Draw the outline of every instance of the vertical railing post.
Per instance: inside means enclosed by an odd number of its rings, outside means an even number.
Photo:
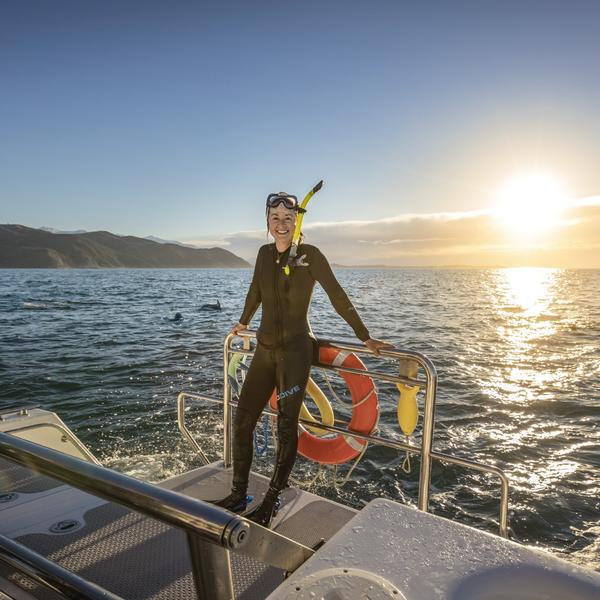
[[[225,548],[203,540],[196,534],[188,531],[187,535],[192,565],[192,572],[199,600],[235,600],[229,550]]]
[[[233,421],[232,420],[231,397],[231,387],[229,383],[228,373],[229,363],[229,350],[230,342],[235,335],[230,334],[225,338],[224,349],[224,393],[223,397],[224,415],[223,419],[224,431],[224,441],[223,460],[225,468],[229,468],[232,463],[232,443],[231,445]]]
[[[230,342],[236,335],[230,334],[225,338],[224,349],[224,440],[223,460],[225,469],[231,467],[232,463],[232,448],[233,426],[233,419],[231,405],[231,386],[229,382],[228,372],[229,366]],[[251,339],[249,335],[242,336],[244,350],[251,350]]]
[[[428,364],[420,361],[426,373],[427,382],[427,386],[425,395],[421,449],[421,460],[419,482],[418,508],[423,511],[427,512],[428,508],[431,474],[431,464],[432,460],[431,456],[434,427],[436,397],[437,385],[437,375],[435,369],[432,364]]]

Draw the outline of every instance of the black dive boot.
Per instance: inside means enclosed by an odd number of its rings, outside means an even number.
[[[219,500],[211,501],[213,504],[235,513],[241,513],[245,511],[247,506],[247,485],[234,483],[230,494],[224,498]]]
[[[247,505],[247,490],[253,452],[252,438],[255,421],[250,413],[238,407],[234,421],[233,444],[233,477],[231,493],[223,499],[212,501],[212,503],[233,512],[238,513],[245,512]]]
[[[280,505],[279,495],[280,491],[270,486],[261,504],[256,508],[245,515],[245,517],[254,522],[265,527],[269,527],[273,518],[277,515]]]
[[[276,462],[273,475],[262,503],[255,509],[245,515],[248,519],[265,527],[269,527],[272,520],[278,512],[280,505],[279,493],[287,486],[288,478],[296,458],[297,438],[297,418],[291,418],[283,410],[284,401],[280,400],[278,418],[278,445]],[[286,389],[284,385],[280,385],[278,389]]]

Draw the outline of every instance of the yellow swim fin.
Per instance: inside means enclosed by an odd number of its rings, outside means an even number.
[[[306,391],[318,407],[321,417],[321,422],[326,425],[330,426],[334,425],[334,414],[330,402],[322,391],[312,378],[308,379]],[[317,423],[319,422],[309,411],[304,402],[301,407],[300,416],[302,418]],[[307,426],[308,429],[317,435],[327,435],[328,431],[315,427]]]

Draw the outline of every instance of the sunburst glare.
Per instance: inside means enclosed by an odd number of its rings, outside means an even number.
[[[559,225],[561,217],[568,205],[568,200],[565,183],[559,178],[547,173],[531,173],[515,177],[506,183],[497,194],[497,205],[494,211],[495,216],[514,234],[519,237],[533,237]]]

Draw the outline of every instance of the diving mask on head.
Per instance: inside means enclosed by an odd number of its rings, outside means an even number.
[[[304,209],[301,209],[298,203],[297,197],[293,195],[282,192],[271,194],[267,197],[266,206],[267,210],[270,208],[275,208],[281,204],[283,204],[285,208],[299,212],[305,212]]]

